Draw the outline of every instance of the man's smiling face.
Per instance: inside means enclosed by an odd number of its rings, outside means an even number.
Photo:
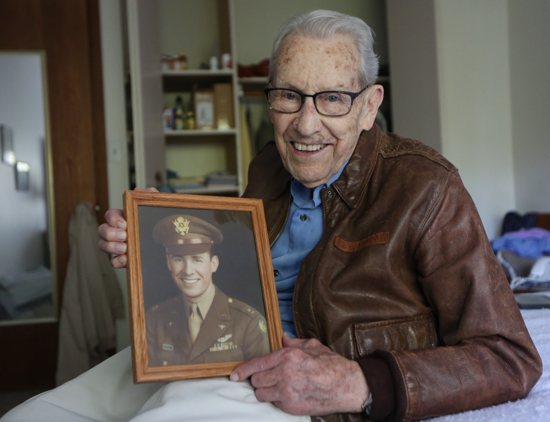
[[[316,111],[312,98],[306,98],[301,110],[295,113],[287,114],[271,110],[270,114],[274,127],[276,145],[285,167],[293,177],[308,187],[316,187],[327,182],[352,155],[362,129],[370,129],[376,114],[368,104],[371,87],[356,99],[348,115],[336,117],[323,116]],[[341,35],[328,40],[324,40],[300,36],[291,36],[284,40],[280,49],[273,80],[271,82],[272,87],[293,89],[306,94],[313,94],[321,91],[336,90],[356,92],[364,88],[359,81],[359,64],[357,51],[349,36]]]
[[[172,276],[174,283],[189,301],[198,301],[213,284],[213,274],[217,270],[219,263],[218,257],[208,252],[204,252],[191,255],[182,255],[166,254],[168,268]]]

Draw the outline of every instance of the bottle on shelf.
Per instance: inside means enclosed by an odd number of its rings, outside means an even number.
[[[183,101],[181,96],[177,96],[176,99],[174,108],[173,113],[174,116],[173,129],[178,130],[183,130],[185,127],[185,111],[183,105]]]
[[[196,128],[195,117],[193,111],[188,111],[186,114],[186,125],[185,125],[187,129],[191,129],[191,130]]]

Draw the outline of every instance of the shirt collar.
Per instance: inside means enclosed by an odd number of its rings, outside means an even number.
[[[200,314],[203,320],[205,318],[213,302],[215,294],[216,289],[213,283],[211,284],[201,297],[196,301]],[[191,305],[191,301],[187,301],[190,311]]]
[[[294,204],[301,208],[314,208],[320,206],[321,202],[321,192],[323,189],[328,187],[338,179],[349,161],[346,161],[341,167],[326,183],[314,188],[308,188],[295,179],[292,179],[291,186],[291,192]]]

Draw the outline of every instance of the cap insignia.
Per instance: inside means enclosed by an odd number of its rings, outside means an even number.
[[[190,226],[190,220],[187,219],[183,217],[179,216],[174,220],[173,221],[175,232],[182,236],[187,234],[189,232]]]

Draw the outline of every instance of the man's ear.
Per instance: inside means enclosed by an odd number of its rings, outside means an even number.
[[[366,103],[363,109],[362,122],[363,129],[370,130],[375,122],[378,110],[383,100],[384,96],[384,90],[383,85],[375,84],[367,88],[366,95]]]
[[[211,258],[211,268],[213,273],[216,272],[219,265],[219,259],[217,255],[213,255]]]

